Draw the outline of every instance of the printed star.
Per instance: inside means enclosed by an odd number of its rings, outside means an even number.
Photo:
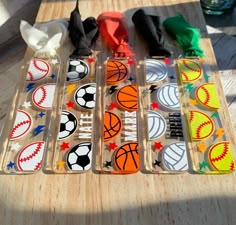
[[[42,112],[41,112],[37,115],[41,118],[46,114]]]
[[[151,105],[152,109],[160,108],[159,107],[159,106],[157,102],[152,102]]]
[[[208,165],[203,159],[202,163],[198,164],[200,165],[200,168],[204,168],[208,167]]]
[[[155,160],[153,164],[155,168],[157,166],[160,167],[161,167],[161,161]]]
[[[15,164],[14,162],[10,161],[7,165],[8,168],[14,168]]]
[[[205,144],[201,142],[201,144],[200,142],[197,146],[197,150],[200,152],[202,152],[202,153],[206,151],[206,145]]]
[[[73,108],[74,106],[74,102],[70,101],[66,103],[67,108]]]
[[[34,83],[29,83],[26,87],[26,92],[28,92],[34,88]]]
[[[134,79],[130,76],[128,79],[131,83]]]
[[[69,95],[73,93],[76,88],[76,85],[75,84],[71,84],[67,86],[67,94]]]
[[[160,150],[164,147],[163,146],[161,142],[155,142],[154,145],[154,149],[156,150]]]
[[[134,60],[133,59],[129,59],[127,63],[130,65],[133,65],[134,64]]]
[[[53,65],[58,64],[59,63],[57,59],[52,59],[51,62]]]
[[[172,75],[170,75],[169,77],[170,79],[174,79],[176,78]]]
[[[105,167],[107,168],[112,167],[112,161],[105,161],[104,166]]]
[[[189,99],[189,105],[191,106],[195,106],[197,104],[196,100],[192,99]]]
[[[171,61],[170,58],[165,58],[164,60],[165,64],[170,64]]]
[[[209,78],[210,76],[206,74],[204,74],[204,77],[207,83],[209,80]]]
[[[109,150],[114,150],[118,147],[115,142],[109,143],[109,147],[108,145]]]
[[[113,110],[112,109],[118,108],[117,107],[116,103],[110,103],[109,108],[109,109]]]
[[[18,151],[21,147],[22,146],[18,143],[13,143],[11,146],[11,150],[14,151]]]
[[[59,168],[63,168],[65,164],[65,162],[61,160],[57,161],[57,167]]]
[[[216,133],[218,139],[220,139],[224,134],[224,129],[222,128],[217,128]]]
[[[61,149],[62,150],[66,150],[70,148],[69,143],[68,142],[64,142],[60,145]]]
[[[22,107],[27,108],[31,107],[32,106],[30,101],[25,101],[22,106]]]
[[[93,63],[95,61],[94,58],[88,58],[87,62],[88,60],[88,63]]]
[[[54,75],[53,73],[50,77],[53,79],[56,77],[55,73]]]

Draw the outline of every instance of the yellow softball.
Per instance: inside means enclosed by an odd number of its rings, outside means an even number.
[[[220,108],[220,104],[217,92],[216,87],[213,83],[205,83],[198,87],[196,91],[196,97],[199,102],[204,106],[214,110],[216,110]]]
[[[196,62],[192,60],[186,59],[179,59],[178,62],[179,71],[181,76],[181,80],[184,82],[192,82],[197,80],[201,77],[202,77],[203,72],[202,71],[202,67]]]
[[[235,169],[235,162],[232,150],[232,148],[229,142],[220,142],[216,144],[215,144],[210,148],[208,153],[208,157],[210,164],[215,170],[224,171],[231,171]]]
[[[204,113],[200,111],[190,110],[188,115],[188,119],[190,130],[190,134],[192,138],[192,140],[202,140],[207,138],[211,136],[215,128],[213,120],[207,115]]]

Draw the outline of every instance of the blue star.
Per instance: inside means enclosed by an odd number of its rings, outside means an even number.
[[[35,136],[39,134],[44,131],[45,126],[44,125],[40,125],[36,127],[34,131],[34,134]]]
[[[34,88],[34,83],[29,83],[26,87],[26,92],[28,92]]]
[[[46,114],[42,112],[41,112],[37,115],[41,118]]]
[[[8,168],[14,168],[15,164],[14,162],[10,161],[7,165]]]

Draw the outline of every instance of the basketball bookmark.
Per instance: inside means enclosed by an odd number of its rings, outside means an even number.
[[[90,17],[82,22],[80,15],[77,1],[75,9],[72,11],[69,24],[69,35],[73,45],[75,46],[75,49],[70,56],[67,67],[67,73],[63,74],[62,86],[61,90],[62,94],[62,98],[57,118],[51,132],[55,131],[56,133],[51,139],[48,153],[46,170],[55,173],[82,173],[91,169],[92,163],[92,157],[94,124],[94,113],[96,98],[96,81],[95,72],[96,58],[90,48],[98,33],[98,29],[95,18]]]
[[[1,169],[3,173],[11,174],[28,173],[33,173],[41,169],[47,140],[54,100],[57,90],[57,81],[59,76],[60,64],[60,59],[55,52],[62,44],[65,38],[67,31],[67,22],[63,20],[51,22],[33,26],[32,28],[27,22],[22,21],[20,27],[22,36],[26,42],[35,52],[34,57],[24,64],[22,68],[22,75],[14,97],[10,112],[4,127],[2,139],[1,154],[2,164]]]
[[[160,17],[146,14],[143,9],[138,9],[132,17],[132,20],[138,33],[139,33],[148,44],[150,57],[145,58],[142,62],[141,60],[138,67],[139,87],[140,85],[139,93],[142,97],[139,99],[140,105],[140,118],[139,122],[140,138],[140,147],[143,151],[144,171],[150,173],[177,173],[186,172],[188,169],[188,163],[187,154],[182,123],[182,119],[179,95],[179,90],[175,70],[175,61],[169,50],[164,47],[164,40],[160,26],[159,18]]]
[[[117,12],[108,12],[100,14],[97,20],[100,32],[112,51],[113,57],[108,58],[105,64],[102,78],[104,82],[101,91],[101,99],[102,105],[101,122],[103,125],[100,132],[101,133],[98,137],[100,141],[100,146],[96,168],[99,172],[117,174],[125,174],[138,172],[140,168],[140,160],[137,133],[137,121],[138,99],[138,88],[136,82],[136,63],[128,44],[128,34],[123,19],[124,19],[122,14]]]

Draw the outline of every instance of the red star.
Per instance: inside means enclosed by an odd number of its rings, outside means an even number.
[[[110,103],[109,108],[110,109],[112,109],[117,108],[117,107],[116,103]]]
[[[108,145],[109,150],[114,150],[118,147],[115,142],[109,143],[109,147]]]
[[[133,59],[129,59],[127,63],[130,65],[133,65],[134,64],[134,60]]]
[[[60,145],[61,149],[62,150],[66,150],[70,148],[69,143],[68,142],[64,142]]]
[[[73,108],[74,106],[74,102],[70,101],[66,103],[67,108]]]
[[[155,142],[154,145],[154,149],[156,150],[160,150],[164,147],[163,146],[161,142]]]
[[[168,64],[171,62],[170,58],[165,58],[164,61],[167,65]]]
[[[88,63],[91,63],[95,61],[94,58],[88,58],[87,62],[88,60]]]
[[[152,109],[159,108],[159,106],[157,102],[155,102],[151,103],[151,105]]]

